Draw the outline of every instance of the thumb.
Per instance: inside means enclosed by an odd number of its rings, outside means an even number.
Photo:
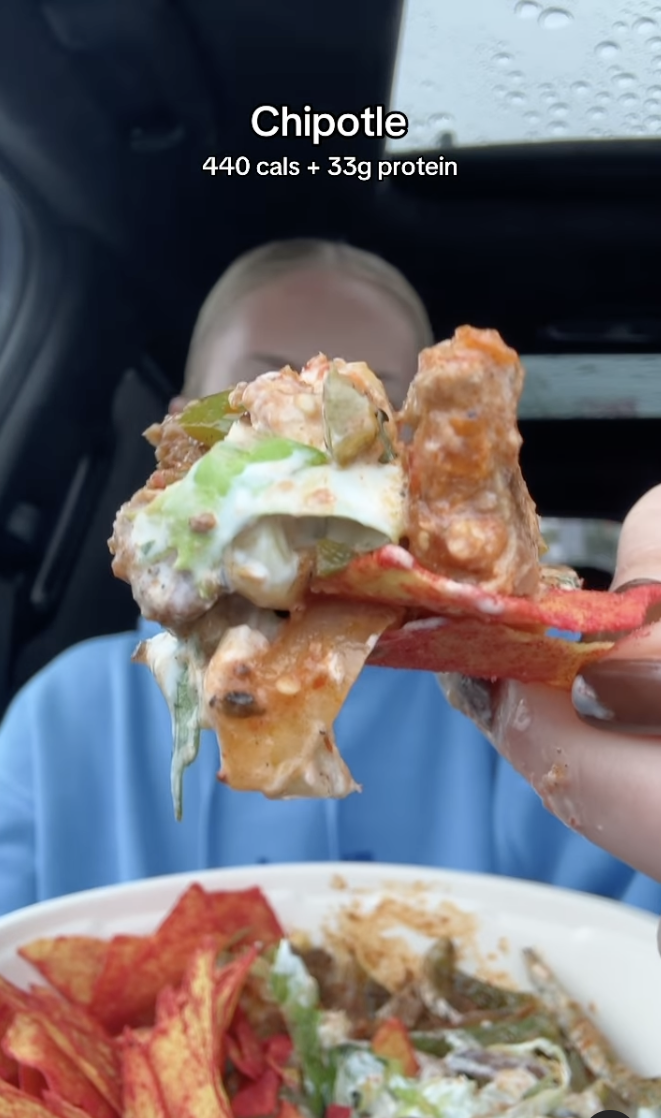
[[[608,656],[587,666],[574,682],[572,700],[577,714],[587,723],[604,730],[650,736],[661,736],[661,603],[657,603],[648,610],[646,626],[620,641]],[[646,493],[630,511],[622,527],[613,586],[616,591],[637,584],[661,581],[661,484]]]

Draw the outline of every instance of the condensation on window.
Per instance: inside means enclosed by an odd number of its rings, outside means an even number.
[[[455,5],[447,0],[407,0],[404,9],[390,108],[406,113],[410,127],[405,139],[388,141],[388,151],[395,152],[514,143],[646,137],[661,136],[661,5],[658,0],[556,0],[463,0]]]

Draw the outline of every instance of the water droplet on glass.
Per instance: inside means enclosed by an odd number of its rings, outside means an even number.
[[[575,81],[571,87],[571,91],[577,96],[581,97],[586,95],[589,91],[590,88],[587,82],[583,81]]]
[[[566,134],[567,130],[567,126],[566,122],[557,120],[552,122],[549,127],[549,131],[551,135],[558,136]]]
[[[617,56],[620,51],[620,48],[618,44],[612,41],[602,41],[595,48],[595,53],[598,58],[604,61],[608,61]]]
[[[593,127],[588,130],[588,136],[592,138],[600,138],[604,136],[603,130],[597,127]]]
[[[507,87],[501,84],[499,84],[494,87],[494,94],[498,97],[504,97],[507,92]]]
[[[634,113],[628,113],[624,118],[624,123],[626,127],[632,129],[638,126],[640,122],[640,118],[638,114]]]
[[[534,19],[538,17],[540,10],[540,4],[536,3],[535,0],[520,0],[520,2],[516,4],[514,11],[515,15],[523,19]]]
[[[604,109],[596,106],[588,110],[587,115],[589,119],[593,122],[598,122],[603,120],[606,114]]]
[[[513,91],[508,93],[505,99],[507,104],[515,107],[521,105],[525,102],[525,97],[523,93],[519,91]]]
[[[511,84],[518,85],[523,84],[524,80],[524,76],[523,72],[519,71],[511,71],[508,76],[509,80]]]
[[[648,116],[644,122],[645,129],[650,132],[657,133],[661,131],[661,116]]]
[[[558,8],[548,8],[541,13],[539,17],[539,24],[546,30],[557,30],[565,28],[569,26],[573,19],[571,13],[564,9]]]
[[[567,115],[569,108],[567,104],[559,102],[553,104],[550,108],[550,114],[555,117],[563,117]]]
[[[656,28],[656,21],[647,17],[640,17],[633,25],[633,30],[638,34],[642,36],[651,34]]]
[[[626,107],[630,107],[637,103],[638,99],[636,94],[632,92],[628,92],[620,96],[618,100],[621,105]]]
[[[647,90],[647,94],[651,97],[657,98],[661,98],[661,85],[650,85]]]
[[[500,52],[495,55],[493,59],[496,66],[502,69],[507,67],[511,64],[512,60],[511,56],[504,52]]]
[[[543,89],[540,93],[541,99],[544,103],[549,104],[553,103],[555,101],[557,94],[551,87]]]
[[[654,99],[650,98],[643,101],[643,108],[648,111],[653,113],[661,110],[661,101],[658,99]]]
[[[661,72],[661,56],[655,56],[651,61],[651,67],[653,71],[657,72]]]
[[[524,120],[528,123],[532,125],[539,123],[540,119],[540,114],[534,110],[526,112],[524,116]]]
[[[446,128],[454,123],[454,119],[452,115],[448,113],[437,113],[430,116],[428,119],[428,124],[434,128]]]
[[[608,104],[611,100],[611,95],[608,91],[602,90],[596,94],[595,100],[599,103],[603,105]]]
[[[636,84],[636,78],[632,73],[619,72],[614,75],[614,82],[617,87],[621,89],[627,89]]]
[[[626,33],[628,29],[627,24],[622,21],[616,21],[613,25],[612,29],[615,34],[622,35]]]

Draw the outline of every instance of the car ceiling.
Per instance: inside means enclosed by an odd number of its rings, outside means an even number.
[[[126,498],[148,467],[148,450],[134,451],[141,425],[158,416],[169,393],[177,390],[196,310],[220,271],[238,252],[272,237],[316,235],[342,237],[379,252],[401,268],[423,295],[440,338],[463,322],[495,327],[522,352],[658,352],[661,340],[659,273],[661,160],[656,142],[459,150],[457,179],[416,177],[364,182],[321,175],[279,178],[209,176],[201,167],[207,156],[320,158],[305,139],[261,139],[250,130],[250,113],[261,103],[339,113],[389,102],[401,14],[400,0],[270,3],[246,0],[7,0],[0,7],[0,173],[18,199],[30,244],[27,305],[32,315],[51,316],[39,335],[32,317],[14,357],[0,356],[0,572],[12,597],[18,578],[24,596],[34,583],[82,457],[88,455],[86,527],[97,535],[77,540],[97,558],[63,563],[85,588],[72,606],[71,579],[64,578],[41,619],[23,603],[6,644],[16,650],[42,639],[41,651],[28,656],[22,677],[74,638],[119,627],[128,619],[127,589],[99,581],[114,500]],[[550,515],[597,515],[617,518],[659,475],[658,450],[661,420],[526,420],[523,467],[541,511]],[[35,503],[34,489],[53,507],[35,543],[16,553],[5,529],[17,506]],[[383,141],[359,137],[324,144],[323,154],[378,159]],[[48,343],[40,361],[29,348],[29,334]],[[42,445],[49,476],[34,465],[33,446]],[[85,626],[61,619],[87,612]],[[92,480],[116,478],[110,491]]]

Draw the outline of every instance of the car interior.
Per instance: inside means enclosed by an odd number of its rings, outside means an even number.
[[[607,586],[619,522],[641,494],[661,478],[661,368],[661,148],[655,136],[661,59],[636,39],[629,56],[615,36],[635,35],[632,15],[621,14],[622,29],[583,28],[587,72],[573,41],[572,7],[548,9],[531,1],[498,5],[482,23],[477,0],[460,5],[394,0],[269,3],[253,0],[6,0],[0,7],[0,716],[19,687],[57,654],[80,640],[133,627],[138,615],[128,587],[112,578],[107,542],[116,510],[148,476],[154,452],[140,434],[163,414],[180,385],[193,322],[205,294],[236,254],[270,239],[304,235],[342,239],[378,253],[401,269],[425,301],[439,340],[464,323],[497,329],[522,355],[529,377],[521,411],[523,473],[549,531],[555,558],[578,565],[588,585]],[[403,139],[335,135],[316,145],[307,136],[258,136],[250,118],[260,104],[339,115],[377,105],[407,113],[410,128]],[[379,160],[401,160],[455,161],[457,174],[374,173]],[[287,160],[322,164],[320,173],[258,176],[254,164]],[[330,157],[370,162],[370,178],[326,172]],[[208,157],[250,160],[250,173],[204,170]],[[544,117],[543,76],[556,66],[555,120]],[[584,94],[604,124],[591,130],[570,101]],[[543,106],[512,117],[499,110],[500,97]],[[625,95],[648,104],[645,117],[610,107]],[[593,75],[609,44],[624,61]],[[535,33],[540,73],[526,45]],[[528,66],[511,69],[517,50]],[[657,19],[647,15],[650,42]]]

